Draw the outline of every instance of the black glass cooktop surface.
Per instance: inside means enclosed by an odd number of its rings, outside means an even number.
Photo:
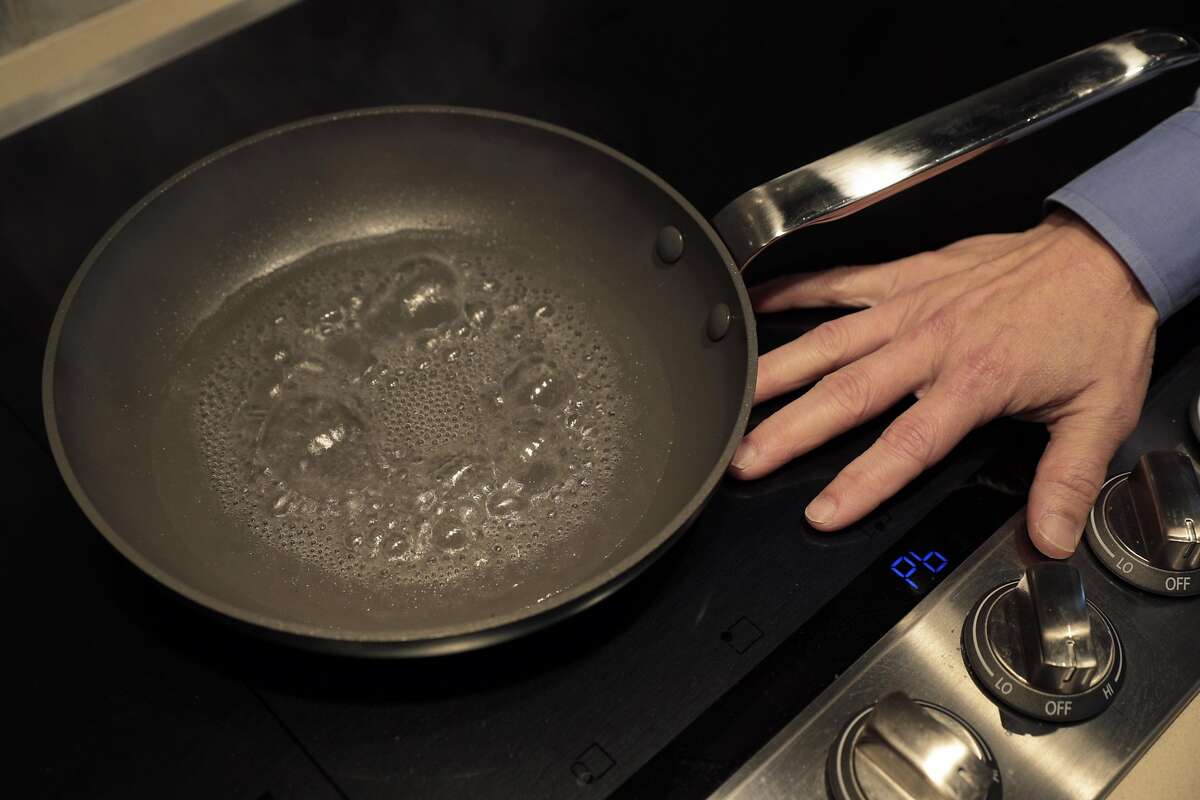
[[[531,637],[478,653],[420,661],[362,661],[306,654],[259,642],[175,600],[113,554],[77,510],[45,452],[10,417],[4,438],[8,455],[22,465],[10,487],[21,501],[5,538],[2,579],[17,648],[14,710],[44,784],[67,794],[86,786],[144,791],[166,788],[186,796],[416,796],[605,796],[621,787],[638,796],[637,783],[703,793],[731,771],[778,726],[742,722],[738,739],[716,753],[705,729],[715,723],[729,737],[737,726],[725,717],[748,713],[783,722],[851,661],[1020,503],[1014,495],[981,485],[977,472],[1002,451],[993,432],[984,432],[883,510],[839,536],[821,536],[805,526],[801,509],[849,454],[869,441],[868,433],[847,439],[757,485],[724,484],[686,538],[633,584],[593,609]],[[793,674],[774,674],[785,697],[763,698],[748,689],[786,662]],[[828,609],[817,629],[804,624],[840,593],[858,601],[853,608]],[[741,707],[712,710],[723,697]],[[680,748],[704,753],[699,764]]]

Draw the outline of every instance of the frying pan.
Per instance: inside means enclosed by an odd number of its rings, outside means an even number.
[[[759,186],[736,199],[709,222],[664,181],[623,155],[572,131],[508,114],[460,108],[406,107],[368,109],[305,120],[254,136],[200,161],[164,183],[123,216],[94,248],[68,287],[52,326],[43,371],[44,416],[55,459],[75,500],[113,546],[148,575],[191,601],[263,635],[314,649],[369,655],[423,655],[471,649],[514,637],[595,604],[637,575],[687,528],[720,480],[747,422],[756,374],[755,323],[739,272],[772,241],[810,224],[842,217],[1050,121],[1200,56],[1196,44],[1174,33],[1140,31],[1094,46]],[[522,270],[575,284],[632,364],[649,365],[635,400],[652,424],[630,450],[662,476],[633,473],[620,490],[647,495],[642,506],[619,503],[572,541],[502,585],[471,581],[435,594],[417,587],[352,585],[260,541],[217,509],[189,426],[161,423],[175,374],[206,354],[195,350],[195,331],[241,289],[319,248],[392,232],[434,230],[479,237],[523,253]],[[165,483],[185,490],[169,497]]]

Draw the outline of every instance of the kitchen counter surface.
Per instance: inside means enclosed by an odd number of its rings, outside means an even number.
[[[92,0],[76,1],[4,0],[0,6],[0,137],[6,136],[139,75],[295,2],[291,0]]]
[[[1146,800],[1150,798],[1183,798],[1195,796],[1197,785],[1200,781],[1200,760],[1195,757],[1195,743],[1200,737],[1200,697],[1196,697],[1179,715],[1148,752],[1128,773],[1110,796],[1110,800]]]

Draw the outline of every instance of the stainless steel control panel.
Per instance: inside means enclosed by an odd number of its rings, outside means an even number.
[[[899,692],[927,711],[945,710],[981,741],[999,772],[999,793],[988,787],[987,797],[1081,800],[1105,796],[1200,689],[1200,598],[1134,585],[1096,538],[1090,535],[1067,562],[1074,570],[1043,571],[1048,562],[1028,542],[1022,512],[1008,522],[714,794],[715,798],[819,798],[832,796],[829,775],[845,781],[835,764],[853,726],[868,720],[877,704]],[[1111,511],[1108,518],[1117,529],[1126,511],[1128,552],[1154,569],[1194,569],[1194,526],[1200,515],[1173,505],[1195,492],[1192,474],[1169,472],[1188,462],[1171,459],[1171,452],[1196,459],[1198,447],[1188,419],[1200,388],[1200,358],[1192,358],[1154,389],[1139,428],[1113,460],[1114,482],[1131,484],[1128,509]],[[954,791],[924,775],[913,779],[913,765],[938,766],[933,751],[883,759],[861,758],[873,765],[872,781],[888,790],[867,789],[857,796],[965,797],[984,796],[967,781]],[[965,650],[979,640],[982,654],[968,658]],[[897,780],[886,775],[887,763],[896,763]],[[1017,702],[1012,697],[1018,687],[1025,691]],[[844,765],[856,758],[842,754]]]

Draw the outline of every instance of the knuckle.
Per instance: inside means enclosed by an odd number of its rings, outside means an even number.
[[[822,274],[821,281],[822,293],[829,299],[841,305],[857,307],[869,307],[875,305],[879,299],[879,268],[874,266],[869,267],[860,265],[836,267],[828,270]]]
[[[757,384],[759,392],[766,386],[773,387],[788,384],[785,366],[780,363],[781,359],[773,354],[769,353],[759,358],[757,368]]]
[[[907,334],[911,336],[915,330],[919,330],[926,311],[923,299],[918,292],[902,292],[890,302],[895,306],[897,313],[897,319],[896,330]]]
[[[901,416],[896,419],[884,430],[879,441],[895,456],[902,460],[924,466],[932,463],[937,443],[935,425],[927,417]]]
[[[843,266],[830,269],[824,273],[823,282],[826,289],[832,294],[840,296],[842,294],[850,291],[853,287],[854,272],[848,267]]]
[[[864,471],[850,463],[845,467],[821,490],[821,494],[833,500],[839,509],[844,509],[848,501],[853,502],[856,498],[854,488],[865,485],[866,477]]]
[[[855,368],[844,368],[823,378],[819,384],[836,405],[853,424],[857,425],[867,417],[871,402],[872,394],[871,378],[864,370]]]
[[[907,271],[896,269],[891,269],[887,278],[887,287],[883,294],[884,298],[893,298],[906,292],[910,285],[910,281],[904,280]]]
[[[1140,416],[1140,404],[1116,398],[1094,412],[1096,423],[1101,429],[1112,434],[1118,440],[1126,438],[1136,427]]]
[[[1130,402],[1129,396],[1117,390],[1110,391],[1106,388],[1097,387],[1093,390],[1083,392],[1077,399],[1078,412],[1072,420],[1072,426],[1097,441],[1109,444],[1114,448],[1135,429],[1140,418],[1141,402]]]
[[[1080,457],[1059,464],[1048,474],[1043,477],[1051,487],[1059,493],[1066,495],[1083,506],[1092,504],[1100,490],[1106,465],[1095,458]]]
[[[849,350],[849,333],[846,323],[840,319],[823,323],[812,330],[809,334],[816,352],[829,363],[841,363]]]
[[[968,349],[957,366],[954,387],[961,400],[973,399],[977,400],[986,392],[1003,385],[1008,376],[1008,358],[1002,349],[994,343]]]
[[[923,326],[923,332],[936,342],[944,344],[954,340],[958,336],[959,316],[957,311],[950,306],[941,308],[929,315]]]
[[[773,415],[744,437],[758,452],[751,468],[757,472],[768,471],[776,466],[786,463],[803,452],[803,442],[785,418],[780,415]]]
[[[906,266],[910,267],[905,277],[927,280],[931,274],[939,272],[950,259],[941,251],[925,251],[911,256],[906,259]]]

